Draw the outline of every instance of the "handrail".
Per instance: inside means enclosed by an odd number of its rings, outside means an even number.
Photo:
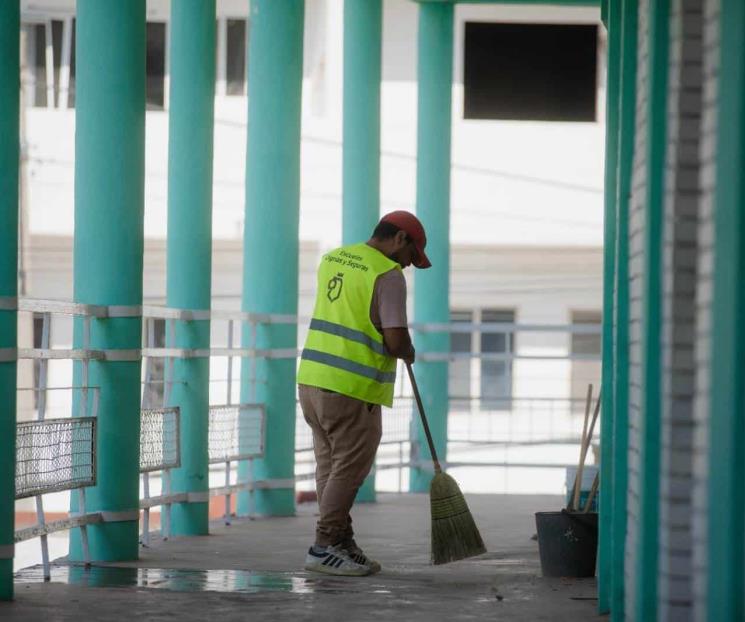
[[[43,314],[46,338],[41,348],[21,348],[5,354],[39,361],[44,374],[39,387],[31,389],[39,394],[43,403],[47,392],[45,367],[50,360],[66,359],[83,362],[82,386],[69,388],[83,392],[79,411],[87,412],[88,392],[92,395],[95,413],[98,396],[95,387],[88,387],[87,363],[91,361],[167,359],[163,380],[146,375],[145,386],[163,384],[163,395],[157,394],[158,406],[169,403],[168,393],[173,384],[173,361],[177,359],[223,357],[228,360],[227,387],[227,406],[238,409],[242,404],[231,403],[235,379],[232,366],[235,358],[248,359],[249,401],[256,400],[256,387],[267,380],[256,376],[256,359],[295,359],[299,353],[298,348],[257,348],[257,329],[263,325],[300,324],[308,320],[297,315],[253,313],[221,309],[192,310],[150,305],[136,306],[106,306],[54,300],[4,299],[2,308]],[[313,478],[312,473],[297,473],[294,478],[278,480],[255,480],[252,476],[252,460],[264,454],[263,441],[260,451],[234,453],[213,463],[223,466],[225,474],[224,486],[214,486],[203,492],[171,492],[170,474],[176,463],[162,464],[145,469],[142,474],[145,494],[138,508],[118,516],[103,512],[86,512],[84,494],[79,500],[80,515],[57,521],[45,522],[42,503],[37,500],[37,513],[41,518],[38,525],[16,531],[16,540],[41,537],[62,529],[79,528],[84,530],[86,525],[115,520],[133,520],[140,510],[144,510],[143,544],[148,542],[149,511],[152,507],[163,506],[163,534],[167,537],[170,531],[170,506],[174,503],[204,503],[211,497],[226,497],[224,521],[231,521],[231,495],[264,489],[292,487],[295,482]],[[517,333],[558,333],[584,335],[600,335],[600,326],[587,324],[566,325],[549,325],[506,323],[453,323],[412,323],[412,330],[419,333],[446,332],[454,334],[506,334],[509,343],[510,335]],[[143,348],[122,350],[91,348],[90,331],[95,319],[132,318],[145,323]],[[421,361],[450,361],[476,359],[487,361],[540,360],[544,361],[599,360],[599,356],[591,354],[557,354],[524,348],[506,352],[420,352],[416,358]],[[203,348],[173,348],[176,322],[227,321],[227,345]],[[399,456],[396,463],[379,463],[378,470],[399,469],[399,489],[404,468],[427,468],[415,460],[416,451],[404,450],[405,445],[415,450],[416,441],[412,439],[410,413],[401,412],[395,434],[383,439],[381,446],[398,446]],[[49,342],[49,325],[53,314],[83,318],[83,348],[51,348]],[[471,462],[467,460],[449,462],[447,466],[563,468],[560,464],[536,464],[524,462]],[[166,347],[155,347],[152,328],[156,320],[165,320],[170,334]],[[162,474],[162,488],[157,495],[149,496],[149,474],[156,469]],[[236,483],[234,463],[247,460],[249,477]],[[240,346],[233,347],[233,331],[239,321],[244,337]],[[555,402],[555,398],[527,398],[536,403],[536,410],[542,403]],[[449,437],[450,442],[470,443],[462,434]],[[523,398],[502,398],[509,402],[508,410]],[[482,440],[484,445],[499,445],[505,442]],[[558,435],[535,443],[556,442]],[[451,396],[456,401],[481,399]],[[43,553],[45,568],[49,568],[47,556]],[[297,452],[308,451],[310,447],[299,447]],[[520,438],[509,442],[528,443]],[[262,437],[265,423],[262,409]],[[566,435],[561,442],[573,442]],[[473,432],[468,427],[466,437]],[[480,400],[487,405],[490,400]]]

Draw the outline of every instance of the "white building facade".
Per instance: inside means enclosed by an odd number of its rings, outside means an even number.
[[[455,20],[452,144],[451,239],[451,304],[454,321],[565,325],[600,322],[602,274],[605,46],[598,8],[497,5],[456,5]],[[75,0],[26,0],[22,3],[25,43],[22,197],[23,221],[23,296],[72,300],[72,238],[74,222],[74,20]],[[473,24],[582,25],[597,28],[594,118],[582,121],[466,119],[466,25]],[[300,316],[311,313],[315,286],[314,268],[321,254],[341,242],[343,0],[306,0],[301,165],[300,232]],[[240,307],[247,107],[246,68],[248,1],[218,0],[213,207],[213,308]],[[569,360],[570,354],[599,355],[599,334],[579,337],[568,332],[516,334],[512,339],[474,332],[452,338],[454,352],[510,352],[526,358],[507,363],[460,360],[451,364],[451,396],[583,398],[587,382],[599,383],[599,361]],[[381,213],[399,209],[415,211],[417,4],[408,0],[384,0],[381,108]],[[148,20],[145,219],[145,302],[157,305],[165,301],[165,244],[167,218],[168,102],[168,20],[170,4],[167,0],[148,0]],[[67,363],[50,366],[50,386],[69,384]],[[52,328],[52,340],[60,345],[71,341],[71,324]],[[544,360],[531,358],[544,355],[558,359]],[[30,326],[24,339],[33,339]]]

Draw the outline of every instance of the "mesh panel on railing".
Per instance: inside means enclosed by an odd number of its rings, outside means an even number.
[[[263,406],[255,404],[241,404],[237,405],[211,406],[209,414],[209,463],[216,463],[262,456],[264,449],[264,411]]]
[[[29,422],[22,422],[17,425],[15,495],[17,499],[53,492],[94,485],[96,480],[96,451],[95,418],[87,417]]]
[[[145,409],[141,411],[140,450],[140,473],[179,467],[180,462],[179,422],[180,412],[178,407],[171,408]]]

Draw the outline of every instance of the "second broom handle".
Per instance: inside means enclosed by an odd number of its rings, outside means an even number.
[[[428,442],[434,465],[435,472],[440,473],[442,471],[436,452],[421,398],[411,364],[407,362],[406,367],[422,422],[426,437]]]

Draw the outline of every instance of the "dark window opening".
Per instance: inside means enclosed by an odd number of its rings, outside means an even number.
[[[242,19],[227,19],[227,40],[226,48],[227,52],[226,67],[226,91],[227,95],[243,95],[245,86],[246,74],[246,49],[247,37],[246,20]]]
[[[165,101],[165,62],[166,28],[165,23],[147,22],[146,74],[146,101],[148,110],[163,110]]]
[[[164,405],[165,385],[164,386],[165,374],[165,359],[161,357],[147,357],[145,360],[145,380],[143,402],[144,408],[158,408]],[[166,344],[166,321],[163,319],[153,319],[149,324],[147,337],[148,343],[148,347],[157,348],[163,348]]]
[[[39,313],[33,313],[33,320],[32,336],[34,349],[49,349],[51,341],[51,317],[47,321],[49,322],[47,336],[44,335],[44,315]],[[39,408],[40,398],[42,360],[40,359],[33,359],[33,396],[34,408]]]
[[[63,22],[58,20],[53,20],[51,24],[52,36],[53,62],[53,67],[54,73],[53,78],[53,82],[55,97],[59,98],[60,82],[60,71],[62,54],[63,32]],[[55,102],[55,108],[57,103]]]
[[[75,86],[76,64],[76,20],[73,19],[71,38],[70,63],[70,71],[68,93],[68,108],[75,108]]]
[[[449,362],[449,394],[452,408],[469,408],[469,399],[471,392],[471,368],[472,332],[452,332],[450,336],[450,349],[451,353],[468,354],[468,358],[457,358]],[[452,324],[470,324],[473,320],[472,311],[451,311],[450,318]]]
[[[598,392],[601,375],[601,332],[587,333],[573,332],[571,336],[571,384],[572,412],[577,413],[584,413],[588,384],[593,384],[595,396]],[[600,326],[602,321],[602,315],[600,311],[573,311],[571,317],[573,325],[589,325]],[[588,357],[585,361],[576,357]]]
[[[509,408],[513,390],[513,365],[512,360],[491,360],[482,358],[480,379],[481,389],[482,407],[487,409],[494,408]],[[515,333],[508,327],[502,332],[482,332],[480,344],[482,354],[513,355],[515,350]],[[513,324],[515,320],[515,310],[504,310],[484,309],[482,313],[481,323],[491,328],[495,325],[504,324]]]
[[[57,107],[61,102],[61,70],[63,58],[64,36],[64,22],[60,20],[51,20],[51,38],[47,37],[48,32],[45,24],[29,24],[24,30],[29,40],[25,51],[28,68],[28,76],[24,78],[32,82],[33,89],[29,94],[32,99],[28,104],[37,107]],[[51,45],[52,59],[52,82],[51,94],[47,89],[47,65],[46,61],[47,43]],[[72,34],[74,38],[74,26]]]
[[[34,105],[38,107],[47,107],[46,62],[46,36],[44,24],[35,24],[30,30],[33,34],[33,60],[31,68],[34,76]]]
[[[465,26],[464,75],[464,118],[469,119],[529,120],[545,121],[596,121],[597,59],[597,27],[592,25],[525,24],[468,22]]]

